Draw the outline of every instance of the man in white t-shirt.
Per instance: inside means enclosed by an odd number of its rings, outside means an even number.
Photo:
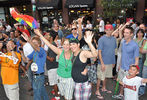
[[[100,34],[103,35],[104,33],[104,28],[105,24],[103,20],[102,21],[102,17],[100,17],[97,19],[99,22],[99,26],[98,24]]]
[[[128,70],[129,75],[124,77],[121,83],[120,81],[120,84],[122,84],[124,88],[124,100],[140,100],[138,98],[138,94],[139,88],[143,83],[147,83],[147,79],[144,79],[135,75],[139,74],[139,66],[137,65],[130,65],[130,67],[129,72]]]

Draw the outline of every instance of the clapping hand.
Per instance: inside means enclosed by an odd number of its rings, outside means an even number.
[[[94,33],[93,35],[92,31],[86,31],[86,33],[84,37],[85,41],[87,44],[92,42],[92,40]]]

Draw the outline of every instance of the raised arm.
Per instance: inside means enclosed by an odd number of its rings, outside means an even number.
[[[4,38],[5,38],[4,41],[8,40],[10,38],[5,34],[3,34]]]
[[[34,44],[31,40],[30,36],[29,38],[27,34],[24,33],[20,35],[23,37],[29,44],[30,42],[30,44],[33,48],[35,51],[40,51],[40,47],[39,47],[35,45]]]
[[[18,29],[18,25],[21,25],[19,23],[15,23],[14,26],[17,30]]]
[[[86,59],[87,58],[97,57],[98,54],[95,48],[92,43],[92,39],[94,34],[92,34],[92,31],[86,31],[86,36],[84,36],[84,38],[89,47],[91,51],[84,51],[84,55]]]
[[[78,20],[78,40],[80,41],[82,37],[82,28],[83,16],[82,18],[78,18],[77,22]]]
[[[50,43],[49,42],[48,40],[44,38],[39,29],[34,29],[35,34],[39,36],[44,43],[54,52],[58,55],[60,55],[62,51],[62,49],[59,49],[59,48],[55,46]]]
[[[113,36],[118,30],[119,32],[119,29],[124,25],[121,24],[111,35]]]

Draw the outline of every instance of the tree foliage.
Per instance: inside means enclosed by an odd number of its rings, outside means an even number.
[[[110,17],[108,18],[118,16],[124,14],[120,12],[122,11],[120,10],[125,10],[129,8],[132,8],[134,5],[136,1],[137,3],[137,0],[101,0],[101,5],[103,8],[103,15],[102,16],[106,18],[106,17]]]

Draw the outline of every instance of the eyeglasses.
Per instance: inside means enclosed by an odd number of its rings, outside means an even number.
[[[70,30],[76,30],[78,28],[73,28]]]

